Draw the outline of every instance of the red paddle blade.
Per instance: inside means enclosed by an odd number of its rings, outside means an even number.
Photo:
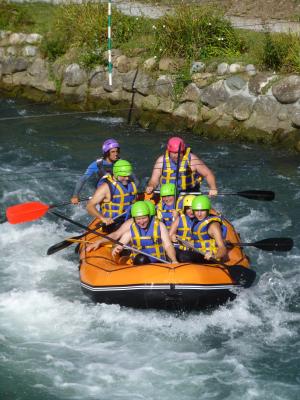
[[[37,219],[41,217],[48,211],[49,207],[48,205],[42,203],[37,201],[25,203],[15,205],[7,208],[6,212],[6,216],[9,223],[14,224],[22,223],[32,221]]]

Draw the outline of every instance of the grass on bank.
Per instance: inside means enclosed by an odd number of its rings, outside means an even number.
[[[53,25],[55,16],[55,6],[50,4],[42,3],[29,3],[23,4],[15,3],[9,3],[5,0],[0,0],[0,30],[10,30],[14,32],[35,33],[43,34],[50,31]]]
[[[143,58],[147,58],[155,55],[158,59],[165,55],[186,59],[186,65],[195,60],[200,60],[209,63],[213,61],[222,62],[238,62],[253,63],[261,68],[281,72],[300,72],[300,43],[299,36],[294,34],[262,33],[234,29],[229,21],[224,18],[223,11],[213,6],[179,5],[173,14],[154,20],[142,17],[130,17],[123,14],[113,7],[112,20],[112,39],[114,48],[120,48],[126,54],[130,56],[135,48],[144,48]],[[42,3],[13,4],[0,0],[0,29],[18,32],[35,32],[43,34],[42,50],[49,59],[54,60],[62,56],[71,49],[78,49],[79,60],[85,67],[91,67],[97,64],[106,62],[102,57],[103,52],[107,49],[107,5],[91,3],[58,5],[58,6]]]

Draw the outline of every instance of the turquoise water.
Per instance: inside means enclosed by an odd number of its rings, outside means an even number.
[[[49,215],[32,223],[17,225],[2,224],[0,231],[1,260],[0,323],[0,399],[42,399],[46,400],[75,399],[172,399],[179,400],[202,399],[280,399],[295,400],[299,398],[299,263],[300,259],[299,230],[300,169],[298,156],[285,151],[252,145],[214,142],[192,135],[183,135],[196,153],[215,171],[220,191],[237,191],[251,189],[274,190],[277,198],[272,202],[261,202],[238,197],[217,197],[213,205],[234,223],[243,240],[250,242],[274,236],[289,236],[295,240],[295,248],[289,253],[271,253],[249,248],[247,252],[259,276],[259,282],[252,288],[241,292],[235,301],[211,312],[176,315],[165,312],[132,310],[113,305],[93,304],[81,293],[78,276],[77,259],[72,246],[51,256],[45,256],[48,247],[69,235],[78,234],[78,229]],[[122,147],[122,157],[132,161],[139,179],[149,176],[156,156],[162,153],[165,143],[171,133],[157,133],[126,125],[126,121],[102,115],[73,115],[4,120],[3,118],[56,113],[48,107],[2,99],[0,103],[0,175],[1,183],[0,192],[1,210],[15,203],[37,200],[50,204],[64,202],[70,198],[76,180],[92,160],[100,156],[101,143],[108,137],[118,138]],[[85,224],[88,220],[83,206],[68,206],[61,211]],[[92,188],[86,188],[84,195],[92,194]]]

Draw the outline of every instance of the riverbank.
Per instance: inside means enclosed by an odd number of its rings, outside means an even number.
[[[155,57],[144,60],[138,52],[134,57],[128,57],[119,50],[113,50],[113,84],[109,87],[107,68],[102,65],[97,66],[89,70],[74,62],[70,63],[65,57],[52,63],[42,57],[39,47],[42,37],[37,34],[2,32],[0,43],[0,88],[3,94],[11,96],[20,96],[39,102],[54,102],[62,107],[77,110],[97,110],[126,116],[131,109],[131,119],[145,128],[151,127],[160,130],[168,129],[176,131],[187,130],[214,138],[266,143],[287,147],[300,152],[300,76],[294,74],[288,76],[272,73],[258,72],[254,65],[231,64],[223,63],[207,65],[203,62],[195,62],[191,65],[189,81],[177,79],[176,74],[185,60],[164,57],[159,60]]]
[[[186,130],[219,139],[259,142],[277,145],[300,151],[300,70],[298,58],[300,43],[296,34],[262,33],[235,29],[222,12],[209,5],[205,6],[175,7],[170,14],[157,19],[128,16],[113,8],[113,37],[112,64],[113,68],[112,85],[108,84],[107,7],[100,4],[86,3],[79,5],[21,4],[5,3],[1,5],[0,33],[0,89],[4,95],[25,97],[38,102],[51,101],[62,107],[76,110],[108,112],[124,116],[146,128],[179,131]],[[130,14],[134,10],[124,3],[127,7]]]

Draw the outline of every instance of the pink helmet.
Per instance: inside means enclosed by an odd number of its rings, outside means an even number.
[[[118,142],[114,139],[110,138],[110,139],[105,140],[102,146],[102,148],[103,154],[114,148],[119,148],[120,146]]]
[[[182,138],[177,137],[173,137],[171,138],[170,138],[167,144],[167,150],[170,152],[178,152],[180,146],[181,153],[185,151],[185,144]]]

